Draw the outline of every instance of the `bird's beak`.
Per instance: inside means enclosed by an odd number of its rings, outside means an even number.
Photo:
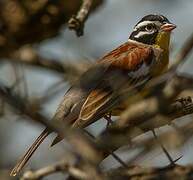
[[[167,32],[171,32],[173,30],[177,27],[175,24],[169,23],[167,23],[161,26],[161,31]]]

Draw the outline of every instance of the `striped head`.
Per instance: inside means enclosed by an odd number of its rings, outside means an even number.
[[[166,36],[172,32],[172,30],[176,28],[176,26],[169,21],[165,16],[161,15],[152,15],[152,14],[144,17],[135,25],[134,29],[129,38],[129,39],[146,44],[153,45],[153,44],[157,44],[156,42],[157,38],[160,34],[161,33],[166,35]]]

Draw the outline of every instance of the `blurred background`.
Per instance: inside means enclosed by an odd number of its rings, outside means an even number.
[[[37,40],[35,40],[39,34],[35,31],[31,35],[31,40],[22,42],[22,46],[26,45],[29,41],[42,57],[50,59],[56,59],[65,62],[79,63],[80,62],[94,61],[109,51],[126,41],[134,26],[140,18],[145,15],[154,13],[165,15],[172,22],[177,25],[177,29],[173,32],[171,48],[172,50],[171,56],[172,58],[182,45],[185,40],[193,33],[193,25],[192,21],[193,13],[193,1],[191,0],[119,0],[106,0],[102,1],[98,1],[97,8],[89,17],[85,26],[84,36],[78,38],[74,31],[70,31],[65,25],[65,19],[62,26],[58,26],[57,33],[51,35]],[[58,85],[59,92],[51,99],[42,105],[42,112],[46,113],[51,119],[63,95],[69,86],[69,83],[62,82],[63,77],[55,73],[51,73],[45,70],[28,66],[18,65],[15,67],[11,62],[7,62],[5,58],[1,56],[2,61],[0,64],[0,80],[9,85],[13,84],[16,78],[15,74],[18,70],[20,76],[25,76],[25,81],[26,85],[21,85],[22,87],[26,86],[27,92],[26,96],[30,99],[37,99],[48,92],[49,87]],[[14,115],[8,111],[0,120],[0,171],[6,175],[7,170],[11,168],[32,142],[39,134],[43,128],[20,117]],[[65,149],[69,148],[63,141],[52,148],[48,148],[53,136],[50,136],[40,147],[28,164],[27,168],[36,169],[44,166],[50,163],[55,162],[65,155]],[[168,160],[162,152],[161,149],[157,149],[154,153],[142,158],[136,163],[146,166],[163,166],[168,164]],[[184,156],[177,163],[182,164],[193,163],[193,156],[192,152],[193,144],[191,141],[185,147],[181,148],[176,151],[171,153],[174,159],[182,155]],[[95,134],[99,133],[106,123],[103,119],[88,128]],[[192,55],[187,62],[179,71],[184,72],[193,73]],[[108,157],[103,163],[104,168],[114,167],[119,165],[112,157]],[[127,153],[123,153],[120,149],[117,153],[124,160],[128,159],[138,151],[134,151]],[[80,5],[80,1],[69,1],[68,7],[72,9],[73,6],[78,6],[72,10],[73,14]],[[157,130],[163,132],[170,127],[165,127]],[[4,0],[0,0],[0,4],[6,3]],[[69,19],[71,11],[68,11],[69,15],[65,17]],[[63,179],[58,174],[56,179]],[[187,122],[192,117],[186,117]],[[29,29],[37,28],[35,25]],[[24,93],[22,88],[19,90]]]

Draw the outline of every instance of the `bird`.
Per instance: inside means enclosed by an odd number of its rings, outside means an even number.
[[[67,124],[72,128],[84,128],[107,115],[117,116],[129,106],[132,95],[136,93],[144,97],[148,94],[143,92],[147,84],[153,79],[161,75],[167,71],[169,62],[170,40],[171,34],[176,27],[176,25],[170,22],[165,16],[158,14],[150,14],[143,17],[134,27],[127,41],[119,46],[96,61],[96,63],[85,72],[79,78],[66,92],[53,117],[53,121],[58,122],[63,122]],[[34,142],[24,155],[19,160],[16,165],[12,170],[10,174],[12,176],[16,176],[22,169],[45,138],[52,132],[47,127]],[[52,146],[61,141],[64,137],[58,134],[50,146]]]

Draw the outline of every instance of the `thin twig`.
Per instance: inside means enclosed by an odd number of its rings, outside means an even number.
[[[117,156],[115,152],[111,151],[109,151],[112,156],[116,161],[120,163],[120,165],[121,165],[126,168],[130,168],[129,167],[118,155]],[[84,130],[86,133],[87,134],[92,138],[95,139],[95,138],[89,131],[85,130]]]
[[[51,71],[58,74],[64,76],[65,74],[68,78],[68,76],[75,78],[77,77],[85,71],[89,67],[91,63],[85,61],[74,63],[70,62],[70,60],[65,60],[65,62],[60,61],[62,60],[56,59],[49,59],[41,56],[33,47],[29,46],[24,46],[12,53],[7,57],[3,59],[0,60],[0,62],[11,62],[15,64],[22,64],[30,66],[33,66],[37,68],[40,68]]]
[[[152,131],[155,139],[157,140],[161,147],[163,151],[169,160],[171,165],[174,165],[175,164],[174,161],[169,153],[166,149],[162,142],[161,141],[156,134],[155,130],[153,129]]]
[[[172,69],[175,71],[179,66],[180,65],[182,66],[186,60],[186,59],[190,54],[191,50],[192,52],[193,44],[193,32],[192,34],[186,41],[179,52],[177,54],[175,59],[175,63],[173,64]]]
[[[144,118],[144,113],[140,113],[143,112],[149,112],[149,114],[146,114],[145,117],[149,116],[149,120],[145,119],[144,120],[143,122],[139,121],[139,123],[134,124],[130,124],[129,128],[125,123],[124,127],[121,125],[122,128],[116,126],[109,128],[103,132],[101,136],[97,140],[98,144],[100,144],[102,149],[110,149],[108,148],[116,149],[123,145],[128,144],[128,141],[149,131],[155,128],[158,128],[164,126],[168,124],[177,118],[184,116],[188,114],[192,114],[193,112],[193,98],[187,98],[190,99],[186,102],[188,103],[183,103],[181,100],[177,101],[169,106],[168,107],[168,116],[170,117],[166,122],[165,118],[163,119],[159,119],[159,121],[155,121],[153,114],[156,115],[153,111],[159,107],[154,107],[148,103],[144,104],[143,108],[137,108],[137,105],[133,108],[136,109],[135,113],[130,114],[130,117],[135,119],[137,122],[137,118],[141,118],[142,115]],[[147,102],[148,102],[148,98],[147,100],[143,100]],[[120,139],[117,142],[116,139]],[[107,156],[105,153],[105,157]]]
[[[74,14],[68,22],[68,25],[69,29],[77,31],[76,32],[77,36],[82,36],[84,33],[84,26],[86,19],[87,19],[90,12],[93,1],[94,0],[83,0],[82,6],[81,6],[79,11],[78,12],[76,16]]]
[[[26,100],[19,96],[14,94],[11,90],[2,84],[0,84],[0,95],[2,99],[21,114],[26,116],[29,119],[38,123],[45,125],[51,132],[55,132],[66,138],[70,144],[72,144],[75,148],[76,152],[80,157],[82,156],[89,161],[93,163],[93,164],[98,163],[100,157],[98,152],[96,148],[94,147],[94,143],[89,139],[82,134],[84,133],[80,133],[80,130],[71,129],[66,123],[57,121],[57,124],[53,121],[48,121],[50,120],[46,116],[39,112],[34,112],[29,104],[26,104]],[[87,149],[85,150],[87,151],[82,151],[83,148]]]

